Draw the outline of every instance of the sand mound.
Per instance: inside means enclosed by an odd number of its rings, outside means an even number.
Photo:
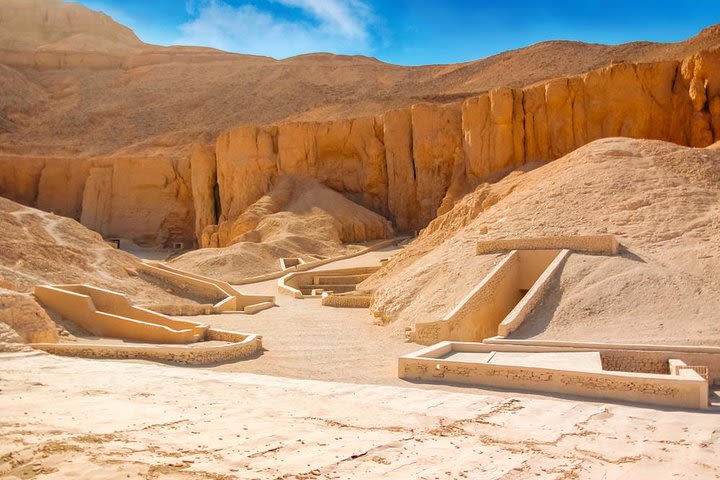
[[[573,254],[566,264],[557,286],[517,335],[547,339],[720,344],[720,328],[716,313],[720,307],[720,272],[716,271],[720,254],[720,152],[709,149],[690,149],[663,142],[622,139],[601,139],[557,160],[526,173],[514,172],[495,184],[481,186],[462,200],[451,211],[432,222],[422,235],[391,263],[360,287],[377,290],[373,310],[399,332],[419,321],[440,320],[499,260],[499,255],[475,256],[476,240],[506,237],[610,233],[617,235],[627,251],[616,258]]]
[[[73,220],[26,207],[0,197],[0,229],[3,233],[0,237],[0,288],[11,289],[20,292],[31,292],[35,285],[61,283],[85,283],[129,294],[136,304],[164,304],[185,303],[192,302],[138,276],[135,271],[139,260],[128,253],[114,249],[97,234]]]
[[[55,342],[58,338],[58,327],[30,293],[37,284],[74,283],[85,283],[128,294],[135,304],[146,305],[169,312],[182,310],[204,312],[203,299],[187,298],[184,293],[169,286],[161,285],[136,273],[139,260],[130,254],[112,248],[100,236],[73,220],[25,207],[0,197],[0,267],[0,351],[14,351],[22,348],[17,342]]]
[[[235,242],[225,248],[207,248],[191,252],[174,259],[171,263],[179,268],[223,279],[231,283],[245,278],[278,270],[280,257],[302,257],[310,261],[316,259],[342,255],[359,247],[344,245],[349,242],[363,242],[392,236],[392,228],[385,218],[353,202],[340,194],[311,178],[290,176],[278,176],[269,192],[245,211],[236,221],[223,224],[219,227],[209,227],[208,232],[225,237],[223,243]]]

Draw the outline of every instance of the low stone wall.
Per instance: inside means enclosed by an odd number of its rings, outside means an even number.
[[[410,335],[410,339],[417,343],[428,345],[444,340],[461,341],[479,341],[502,332],[510,332],[519,327],[526,317],[540,301],[550,281],[560,270],[570,252],[566,250],[547,250],[521,251],[513,250],[464,297],[452,311],[441,320],[416,323],[415,329]]]
[[[98,359],[138,359],[158,361],[187,365],[204,365],[229,361],[236,361],[254,358],[262,354],[262,338],[257,335],[249,335],[213,329],[208,329],[207,339],[211,340],[231,342],[226,345],[219,345],[207,346],[197,342],[191,346],[129,345],[74,344],[66,343],[43,343],[29,344],[33,348],[57,355]]]
[[[305,263],[283,270],[253,277],[250,277],[238,282],[234,282],[235,285],[246,285],[280,278],[288,274],[288,271],[301,272],[311,270],[330,263],[338,261],[352,258],[393,245],[398,244],[408,239],[410,237],[400,237],[391,239],[379,241],[370,246],[359,251],[344,255]]]
[[[560,342],[511,339],[497,337],[485,339],[483,344],[494,347],[541,348],[562,348],[577,351],[600,351],[604,369],[615,371],[642,372],[665,374],[669,373],[668,361],[672,359],[678,359],[689,365],[698,365],[708,367],[708,379],[711,384],[720,384],[720,347],[702,346],[654,345],[583,342]]]
[[[42,305],[53,310],[94,335],[102,337],[119,338],[151,343],[168,344],[191,343],[204,338],[207,327],[198,323],[178,320],[155,312],[131,305],[126,295],[87,285],[57,285],[55,286],[36,286],[34,293]]]
[[[533,284],[526,294],[507,316],[503,320],[498,326],[497,335],[506,336],[518,329],[535,308],[541,301],[549,285],[551,280],[559,274],[565,262],[570,254],[570,250],[564,249],[558,254],[540,276]]]
[[[698,375],[678,376],[628,372],[565,370],[535,366],[523,366],[450,360],[441,358],[450,351],[462,351],[466,348],[473,352],[510,351],[524,351],[495,345],[469,344],[443,342],[437,345],[400,358],[398,364],[398,374],[400,378],[413,381],[450,383],[508,389],[547,392],[601,399],[697,409],[708,408],[708,383]]]
[[[493,253],[500,253],[515,250],[527,250],[566,249],[574,251],[589,253],[611,254],[614,255],[618,253],[619,245],[615,235],[576,236],[544,237],[485,240],[477,242],[476,254],[481,255]]]
[[[239,292],[226,282],[179,270],[159,262],[144,261],[139,269],[150,275],[189,291],[197,295],[213,298],[215,302],[213,313],[228,312],[240,312],[252,314],[275,305],[275,297],[266,295],[246,295]]]
[[[327,295],[322,297],[321,304],[325,306],[341,308],[369,308],[373,299],[372,295]]]
[[[280,258],[280,266],[282,271],[287,270],[301,265],[306,263],[302,258],[296,257],[289,257],[287,258]]]
[[[381,267],[377,266],[370,267],[358,267],[341,269],[321,270],[316,270],[304,272],[297,272],[289,273],[278,280],[278,291],[283,294],[291,295],[296,298],[302,298],[313,297],[312,295],[304,295],[299,287],[302,285],[313,282],[314,277],[348,276],[370,274],[375,272]],[[318,289],[322,289],[322,285],[317,285]],[[315,295],[316,298],[320,295]]]
[[[496,335],[498,325],[512,307],[506,308],[510,304],[514,305],[519,298],[518,291],[514,286],[513,276],[516,272],[519,256],[516,252],[511,252],[467,294],[451,312],[442,319],[437,321],[416,323],[414,331],[410,333],[410,340],[425,345],[430,345],[439,341],[447,340],[468,341],[479,341],[486,337]]]
[[[219,287],[209,282],[198,280],[191,277],[175,273],[163,268],[162,269],[158,263],[142,262],[138,269],[149,276],[173,285],[196,296],[211,300],[215,304],[216,304],[226,299],[228,295]]]

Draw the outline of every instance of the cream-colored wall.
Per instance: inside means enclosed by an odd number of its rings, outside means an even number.
[[[317,277],[351,277],[360,275],[371,274],[377,271],[381,267],[374,266],[370,267],[361,267],[303,272],[295,272],[287,274],[278,280],[278,291],[283,294],[291,295],[297,298],[305,298],[300,289],[301,285],[318,285],[318,290],[323,287],[316,282]]]
[[[207,340],[229,342],[225,345],[206,345],[202,343],[197,343],[190,346],[161,346],[78,344],[56,343],[45,343],[31,344],[32,347],[52,354],[86,358],[125,359],[140,359],[160,361],[191,365],[204,365],[222,362],[250,359],[262,354],[262,340],[260,336],[210,329],[207,332]]]
[[[154,312],[130,306],[126,297],[122,295],[88,286],[76,285],[56,286],[37,286],[34,293],[41,303],[94,335],[104,337],[119,338],[151,343],[189,343],[202,340],[207,327],[196,323],[179,321]],[[99,311],[92,299],[97,298],[105,311]]]
[[[572,342],[559,342],[528,340],[495,337],[486,339],[482,345],[494,348],[506,348],[511,347],[524,349],[535,348],[539,349],[558,348],[571,349],[577,351],[587,350],[600,351],[602,355],[604,369],[612,370],[638,372],[669,373],[668,361],[672,359],[678,359],[689,365],[708,366],[709,383],[714,384],[720,384],[720,347],[698,346],[623,344],[608,343]]]
[[[481,341],[485,338],[497,335],[500,325],[505,324],[505,329],[516,328],[539,300],[550,278],[558,271],[569,252],[560,252],[556,250],[535,250],[531,251],[510,251],[487,276],[467,294],[452,311],[441,320],[437,321],[416,323],[414,332],[410,333],[410,338],[417,343],[428,345],[442,340],[465,341]],[[524,297],[522,290],[529,290]]]
[[[305,263],[286,269],[298,272],[302,272],[314,269],[327,264],[346,259],[352,258],[393,245],[397,244],[402,241],[407,240],[408,237],[399,237],[397,238],[378,241],[366,248],[344,255]],[[288,274],[288,271],[281,270],[279,271],[253,277],[250,277],[236,283],[234,285],[246,285],[280,278]]]
[[[553,250],[567,249],[580,252],[608,254],[618,254],[619,244],[614,235],[594,235],[592,236],[570,236],[500,239],[479,241],[477,244],[476,254],[480,255],[505,252],[513,250]]]
[[[451,351],[524,351],[502,346],[443,342],[437,345],[400,358],[398,365],[399,377],[407,380],[451,383],[517,390],[528,390],[612,400],[688,408],[708,408],[707,382],[697,376],[676,376],[629,372],[564,370],[547,368],[447,360],[440,358]],[[546,348],[536,347],[526,351],[553,351]]]
[[[281,270],[286,270],[300,265],[306,263],[302,258],[298,258],[292,257],[294,258],[280,258],[280,264]]]
[[[198,280],[189,276],[178,274],[164,268],[157,262],[147,262],[140,263],[139,270],[151,276],[176,286],[197,296],[205,298],[217,303],[227,298],[228,295],[219,287],[209,282]]]
[[[530,267],[521,270],[525,277],[521,282],[526,286],[536,278],[525,295],[497,327],[497,334],[501,336],[507,336],[518,328],[532,312],[542,299],[552,279],[559,274],[566,260],[571,252],[567,250],[563,250],[555,256],[556,250],[546,251],[539,250],[534,252],[526,251],[519,251],[523,264]],[[555,255],[549,264],[545,264],[551,255]],[[538,253],[537,258],[529,253]],[[530,270],[533,275],[527,275]],[[538,271],[542,272],[536,277]]]
[[[178,320],[162,314],[139,307],[133,306],[126,295],[100,288],[87,285],[76,285],[56,285],[53,287],[65,291],[88,296],[97,310],[118,316],[129,318],[140,321],[161,325],[177,330],[188,329],[197,329],[202,326],[195,322]]]
[[[341,308],[369,308],[372,302],[372,295],[327,295],[322,297],[321,303],[323,306],[327,306]]]
[[[517,252],[513,251],[502,259],[498,265],[447,315],[442,320],[431,322],[419,323],[415,324],[415,331],[411,333],[411,339],[417,343],[428,345],[443,340],[468,341],[480,341],[485,337],[497,335],[497,326],[521,298],[520,291],[517,286],[518,282],[519,256]]]
[[[226,282],[176,269],[160,262],[145,261],[141,266],[141,270],[163,280],[188,290],[198,295],[203,295],[215,299],[216,303],[214,307],[216,312],[241,311],[245,313],[254,313],[263,309],[273,306],[275,302],[275,297],[266,295],[246,295],[239,292]]]

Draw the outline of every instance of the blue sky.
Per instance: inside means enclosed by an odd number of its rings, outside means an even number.
[[[659,0],[651,1],[585,0],[545,2],[539,1],[371,0],[78,0],[84,5],[107,13],[131,28],[146,42],[164,45],[179,44],[209,46],[229,51],[270,56],[280,58],[317,51],[374,56],[386,62],[410,65],[469,61],[545,40],[562,39],[614,44],[638,40],[672,42],[688,38],[707,26],[720,22],[720,4],[717,0],[684,2]]]

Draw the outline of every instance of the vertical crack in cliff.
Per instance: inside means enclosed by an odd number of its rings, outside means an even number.
[[[570,95],[570,125],[571,139],[572,145],[569,147],[572,149],[577,148],[575,147],[578,143],[576,137],[576,130],[575,126],[576,124],[575,111],[577,95],[577,85],[570,83],[569,78],[566,84]]]
[[[636,79],[641,89],[651,100],[654,104],[660,108],[664,108],[662,104],[656,97],[652,89],[647,87],[645,83],[641,77],[638,68],[639,66],[635,64],[633,67],[633,72]]]
[[[710,115],[710,101],[711,99],[709,89],[709,83],[708,79],[706,79],[703,85],[703,89],[705,98],[705,101],[701,109],[701,111],[709,115]]]
[[[526,104],[526,100],[525,89],[521,90],[522,94],[521,104],[522,108],[523,134],[523,156],[522,163],[527,163],[528,161],[529,144],[528,137],[528,129],[527,124],[528,114]]]
[[[280,175],[280,167],[279,144],[279,128],[273,127],[271,134],[272,147],[273,151],[273,155],[275,162],[275,171],[276,175]]]
[[[417,183],[417,175],[415,159],[414,152],[414,131],[412,123],[412,116],[410,120],[409,144],[409,157],[411,165],[412,171],[413,183]]]
[[[213,224],[216,225],[219,223],[219,219],[222,214],[222,202],[221,204],[219,185],[216,180],[213,186],[213,213],[212,211],[213,217]]]
[[[47,161],[43,159],[43,164],[41,169],[40,169],[37,177],[35,183],[35,187],[33,191],[33,196],[31,202],[29,206],[37,208],[38,200],[40,193],[40,186],[44,172],[47,166]]]
[[[677,92],[675,91],[678,79],[678,77],[680,73],[680,64],[676,63],[672,82],[671,87],[671,92],[672,92],[674,96]]]

